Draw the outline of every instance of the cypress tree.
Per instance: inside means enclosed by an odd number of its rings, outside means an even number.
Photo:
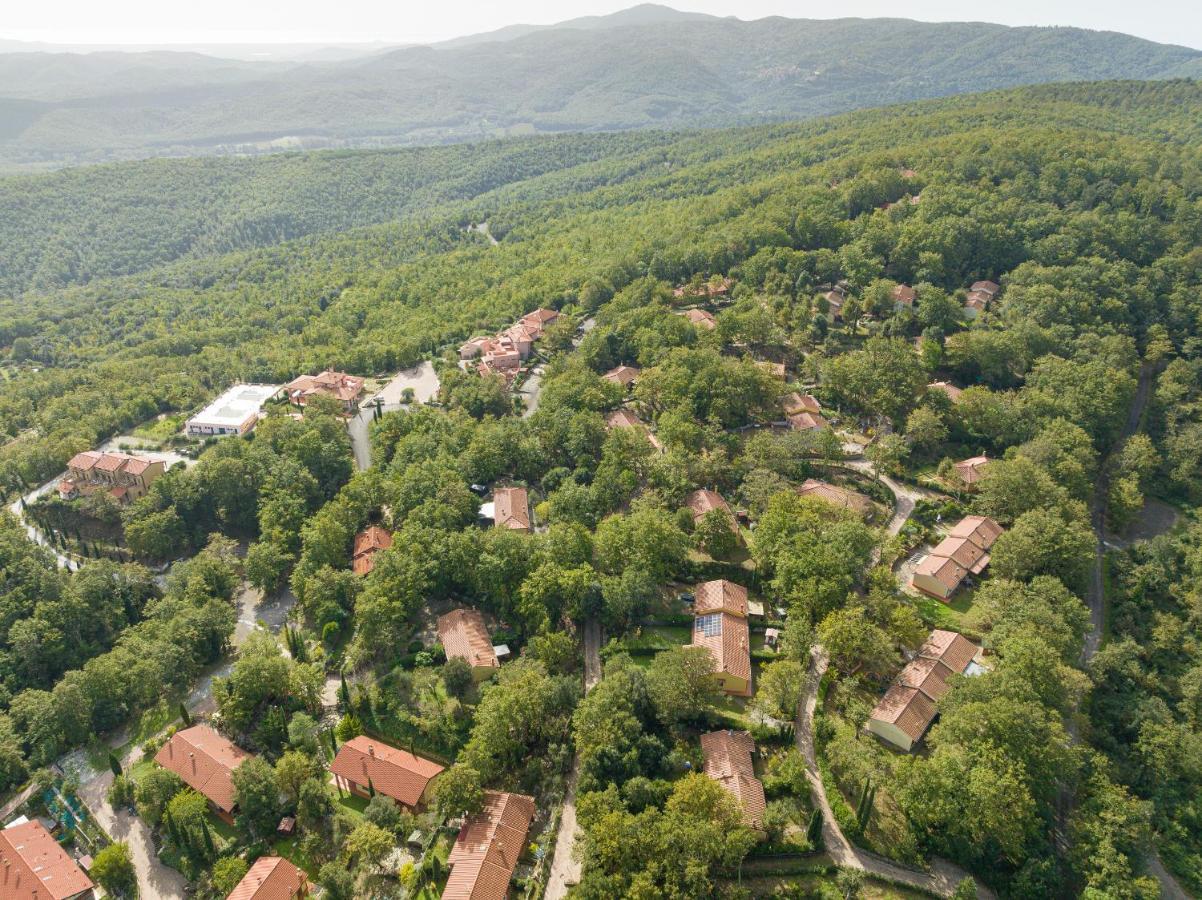
[[[212,836],[207,822],[202,821],[203,835],[207,859],[214,859],[217,855]]]
[[[108,756],[110,768],[112,771],[115,777],[120,777],[123,773],[122,766],[114,753],[110,752]]]
[[[179,701],[179,711],[181,720],[185,728],[191,726],[192,722],[190,715],[183,701]]]
[[[176,846],[180,846],[179,832],[173,818],[168,810],[164,815],[164,823],[167,832],[170,839]]]
[[[345,673],[340,672],[340,676],[341,682],[339,692],[339,698],[344,711],[350,710],[350,692],[345,677]]]
[[[807,829],[807,840],[811,847],[817,850],[822,848],[822,815],[820,809],[815,808],[812,812]]]
[[[369,776],[368,782],[368,786],[369,796],[374,797],[376,796],[376,792],[371,778]]]

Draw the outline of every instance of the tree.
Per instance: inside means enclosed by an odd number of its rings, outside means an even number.
[[[822,374],[824,387],[839,401],[847,404],[867,415],[898,421],[914,406],[919,392],[925,383],[926,375],[907,341],[875,337],[868,340],[863,349],[833,357],[824,364]]]
[[[127,842],[115,842],[104,847],[95,854],[89,874],[109,894],[115,897],[136,897],[138,892],[137,875]]]
[[[791,720],[796,717],[806,680],[806,670],[799,661],[785,658],[775,660],[763,666],[760,672],[754,704],[757,709],[765,715],[778,720]]]
[[[685,560],[688,549],[688,538],[666,511],[649,506],[640,506],[628,514],[610,516],[600,523],[595,534],[595,546],[598,568],[606,574],[619,574],[631,568],[644,572],[658,581],[666,581],[679,571]]]
[[[948,428],[939,412],[927,406],[922,406],[912,411],[906,422],[906,436],[914,448],[923,453],[934,453],[947,438],[949,432]]]
[[[291,750],[284,752],[275,765],[275,780],[286,807],[292,807],[297,803],[302,785],[309,779],[320,775],[321,769],[313,757],[301,751]]]
[[[395,835],[400,833],[405,822],[405,817],[400,806],[392,799],[382,794],[376,794],[369,801],[364,811],[364,819],[369,822]]]
[[[248,863],[240,857],[234,856],[228,856],[217,860],[212,867],[210,878],[214,892],[219,896],[226,896],[232,892],[249,870]]]
[[[123,776],[122,766],[114,753],[110,752],[108,755],[109,766],[115,778]]]
[[[348,836],[343,847],[343,852],[348,859],[355,860],[357,867],[370,870],[375,868],[392,849],[395,845],[395,835],[368,821],[364,821],[355,827]]]
[[[166,769],[155,767],[142,776],[137,784],[135,798],[138,814],[152,829],[159,827],[168,804],[174,796],[184,789],[184,783],[175,773]]]
[[[263,837],[274,833],[279,821],[281,812],[279,804],[280,790],[275,773],[270,765],[260,757],[252,756],[239,765],[233,772],[232,778],[235,798],[239,810],[238,819],[240,826],[253,837]]]
[[[714,658],[708,649],[703,647],[676,647],[655,655],[647,673],[647,688],[649,696],[661,721],[670,724],[696,719],[708,709],[718,696],[715,674]]]
[[[338,862],[329,862],[322,865],[318,873],[317,882],[323,889],[328,900],[354,900],[354,878],[344,865]]]
[[[335,810],[331,787],[327,781],[319,777],[307,780],[300,786],[296,808],[297,825],[303,830],[310,832],[321,832],[332,822]]]
[[[725,510],[713,509],[706,512],[697,523],[693,535],[694,544],[701,550],[716,559],[724,559],[730,556],[738,546],[738,540],[736,528],[733,518]]]
[[[293,561],[292,555],[273,541],[261,540],[251,545],[247,552],[245,566],[247,580],[253,586],[263,591],[268,597],[276,592],[285,584],[289,568]]]
[[[474,814],[481,809],[484,798],[481,778],[479,772],[471,766],[461,763],[457,763],[445,771],[436,781],[433,792],[433,798],[440,815],[447,818]]]
[[[1039,509],[1027,512],[1018,517],[1010,528],[998,537],[991,550],[993,572],[999,577],[1024,581],[1043,575],[1052,575],[1077,592],[1083,591],[1087,574],[1094,558],[1096,539],[1088,524],[1076,518],[1067,518],[1053,510]]]

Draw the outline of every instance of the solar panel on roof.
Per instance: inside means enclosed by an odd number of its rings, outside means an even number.
[[[707,637],[718,636],[721,632],[721,614],[707,614],[696,619],[695,624],[696,631]]]

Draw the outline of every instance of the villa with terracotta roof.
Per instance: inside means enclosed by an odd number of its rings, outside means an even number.
[[[845,297],[841,291],[837,290],[831,290],[823,295],[828,305],[828,309],[829,315],[832,320],[842,320]]]
[[[821,412],[821,404],[813,395],[796,392],[792,392],[784,398],[783,405],[785,415],[790,416],[806,412],[816,415]]]
[[[226,900],[292,900],[307,896],[309,886],[306,874],[287,859],[276,856],[266,856],[258,858],[231,893],[227,896]]]
[[[309,398],[315,395],[330,396],[342,403],[344,411],[349,413],[354,410],[364,389],[363,379],[329,369],[312,376],[306,375],[300,376],[285,386],[284,390],[289,401],[299,406],[305,406]]]
[[[391,547],[393,540],[391,533],[378,525],[372,525],[355,536],[352,555],[352,569],[356,575],[368,575],[374,568],[374,558],[377,553]]]
[[[679,299],[686,297],[713,297],[725,295],[734,285],[733,279],[726,277],[715,283],[706,282],[698,286],[683,285],[673,289],[673,297]]]
[[[898,284],[892,291],[891,295],[894,302],[895,309],[899,310],[902,308],[912,308],[916,299],[916,291],[910,286],[903,284]]]
[[[57,486],[61,499],[68,500],[105,491],[122,503],[128,503],[146,494],[151,484],[165,472],[165,463],[161,460],[115,452],[85,451],[74,455],[67,465],[67,473]]]
[[[686,318],[697,328],[704,330],[713,330],[717,325],[715,317],[708,311],[695,308],[679,313]]]
[[[970,291],[986,294],[991,299],[995,299],[1001,289],[998,283],[988,280],[982,280],[973,283],[970,288]]]
[[[497,375],[505,379],[507,386],[511,384],[521,370],[522,363],[532,355],[534,343],[543,335],[545,327],[559,318],[559,313],[553,310],[540,308],[523,316],[516,322],[493,337],[475,337],[459,346],[459,357],[464,363],[479,358],[476,370],[482,377]]]
[[[238,747],[208,725],[198,724],[175,733],[153,758],[157,764],[175,773],[189,786],[207,798],[215,814],[227,822],[232,823],[236,803],[232,777],[232,772],[253,755]]]
[[[962,389],[946,381],[938,381],[927,384],[927,388],[928,392],[938,392],[943,394],[953,403],[958,402],[963,392]]]
[[[982,516],[968,516],[961,520],[937,546],[917,565],[911,578],[911,587],[946,603],[969,575],[980,575],[991,560],[988,551],[1003,530],[992,518]]]
[[[494,513],[493,518],[495,527],[525,532],[531,532],[531,521],[527,489],[520,487],[495,488],[493,497]]]
[[[450,871],[441,900],[505,900],[513,874],[526,845],[526,840],[535,811],[534,799],[524,795],[489,790],[484,792],[483,808],[464,822],[447,860]]]
[[[636,367],[624,365],[620,365],[605,373],[602,377],[607,380],[621,385],[628,390],[634,385],[637,380],[640,373],[640,369]]]
[[[985,469],[991,461],[986,455],[981,455],[954,463],[954,469],[959,480],[968,488],[972,488],[979,482]]]
[[[471,667],[475,681],[487,680],[498,669],[500,664],[481,614],[478,610],[461,608],[440,616],[437,622],[437,632],[448,659],[457,658],[465,660]]]
[[[0,896],[5,900],[81,900],[94,897],[94,883],[38,820],[8,826],[0,831]]]
[[[557,311],[546,308],[539,308],[519,318],[519,323],[530,331],[536,339],[540,338],[546,327],[557,321],[560,315]]]
[[[790,428],[795,431],[820,431],[829,427],[827,420],[819,413],[801,412],[786,416],[786,420]]]
[[[606,417],[606,427],[608,431],[617,428],[630,428],[640,430],[646,437],[649,443],[659,452],[665,452],[662,444],[638,416],[626,409],[620,408],[609,413]]]
[[[832,505],[851,510],[866,518],[874,512],[873,502],[867,496],[851,490],[816,479],[811,478],[806,480],[796,491],[801,497],[811,497],[822,500]]]
[[[388,797],[410,810],[418,810],[426,807],[434,781],[445,770],[442,765],[364,735],[360,735],[344,743],[339,749],[330,770],[338,787],[364,798],[369,797],[373,791]]]
[[[714,659],[716,681],[720,690],[736,696],[751,697],[751,680],[750,634],[748,622],[748,602],[746,589],[731,582],[719,580],[704,583],[696,588],[692,637],[692,645],[706,647]]]
[[[932,632],[913,660],[906,665],[874,709],[867,723],[867,730],[907,753],[921,740],[937,715],[937,703],[948,691],[950,678],[954,675],[977,675],[986,671],[977,647],[958,633],[937,629]]]
[[[723,730],[704,734],[700,738],[703,760],[703,774],[716,781],[737,800],[743,813],[744,823],[754,830],[762,830],[766,803],[764,789],[761,781],[755,777],[753,763],[754,741],[746,731]]]
[[[704,489],[699,489],[690,493],[686,499],[685,504],[692,514],[694,525],[699,524],[708,513],[715,510],[721,511],[729,518],[732,528],[734,528],[734,518],[729,506],[723,497],[715,491]]]

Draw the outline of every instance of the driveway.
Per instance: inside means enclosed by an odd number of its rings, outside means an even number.
[[[578,753],[574,760],[561,813],[555,848],[543,900],[563,900],[571,886],[580,880],[582,865],[575,852],[575,847],[579,832],[576,816],[575,800],[580,761]],[[596,619],[589,619],[584,626],[584,684],[586,695],[599,681],[601,676],[600,645],[600,627]]]
[[[967,872],[945,860],[935,859],[929,872],[904,866],[855,846],[845,837],[833,815],[818,768],[813,732],[819,685],[828,665],[828,653],[818,644],[812,649],[806,688],[799,706],[795,733],[797,746],[804,759],[813,797],[822,813],[824,848],[835,864],[843,868],[858,869],[870,875],[908,886],[943,897],[951,897],[962,880],[969,877]],[[977,884],[977,896],[983,900],[992,900],[996,896],[987,887]]]
[[[183,900],[187,883],[180,873],[162,863],[155,853],[151,831],[136,814],[113,809],[106,798],[114,776],[108,769],[96,770],[87,767],[84,755],[77,751],[60,760],[60,764],[79,771],[79,796],[91,814],[113,839],[128,842],[138,878],[140,897],[158,900]],[[265,602],[261,592],[244,583],[235,598],[238,618],[232,641],[235,650],[243,644],[251,634],[263,627],[278,634],[295,602],[295,597],[287,590]],[[207,716],[215,707],[212,695],[213,678],[227,676],[232,668],[234,653],[203,672],[185,701],[187,707],[195,717]],[[107,743],[114,749],[124,745],[129,740],[129,725],[109,736]],[[141,746],[134,746],[121,761],[125,771],[142,759]]]
[[[403,408],[402,396],[407,388],[413,388],[415,404],[422,404],[435,396],[440,386],[440,382],[431,362],[427,360],[415,367],[400,371],[378,392],[362,402],[358,413],[348,421],[347,426],[357,468],[364,470],[371,465],[370,427],[378,400],[383,412],[390,412]]]

